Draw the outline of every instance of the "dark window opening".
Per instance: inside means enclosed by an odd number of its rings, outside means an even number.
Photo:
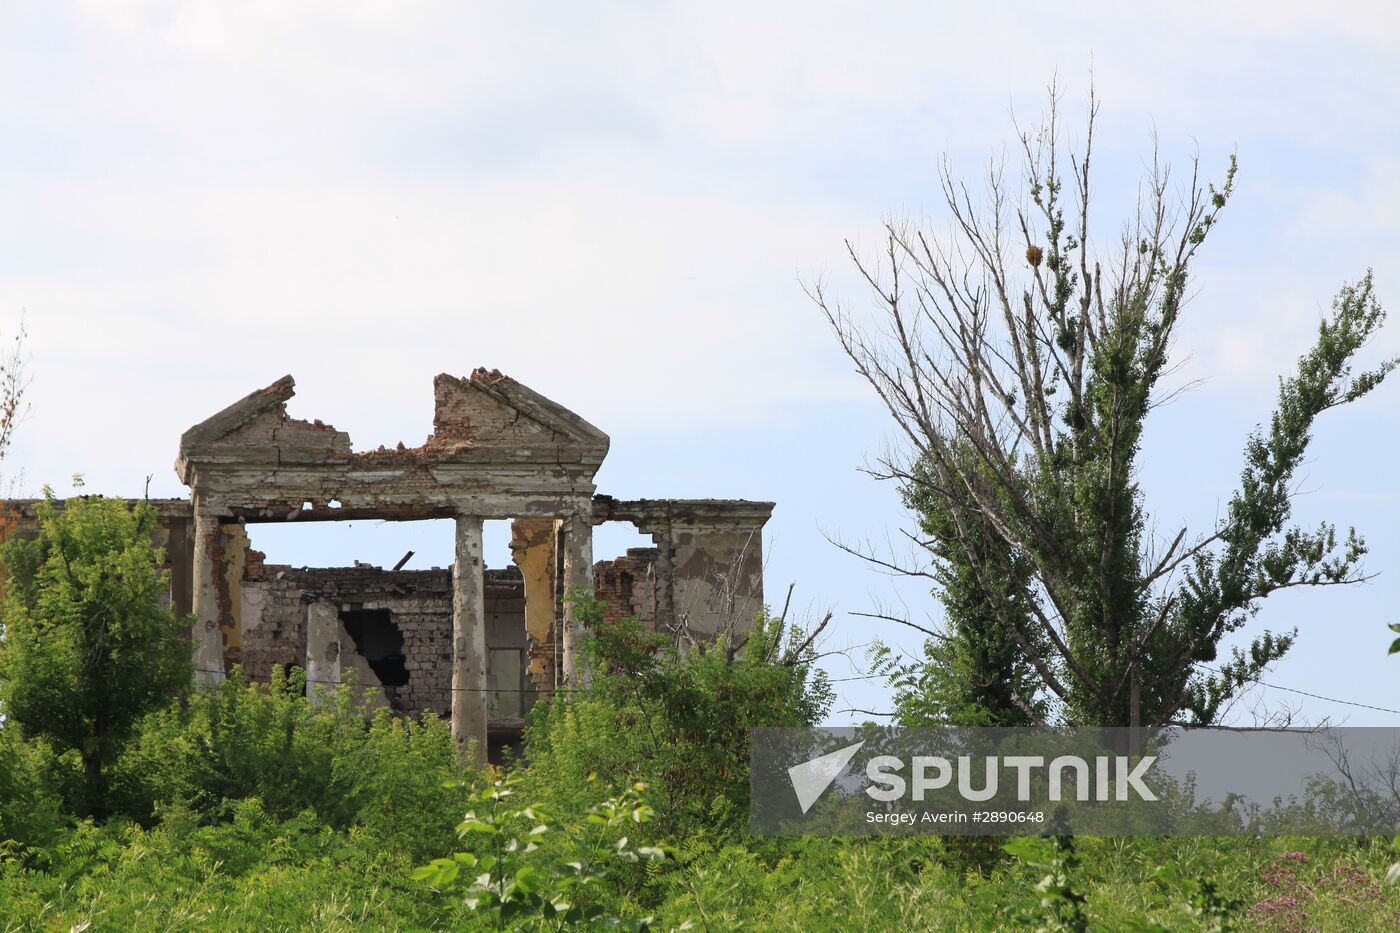
[[[392,619],[391,611],[384,609],[361,609],[342,612],[340,616],[347,632],[355,643],[356,650],[366,661],[384,686],[406,686],[409,680],[404,651],[404,640],[402,632]]]

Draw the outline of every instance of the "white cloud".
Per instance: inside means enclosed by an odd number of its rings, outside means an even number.
[[[1347,80],[1344,51],[1380,54],[1382,5],[1368,23],[1303,4],[1271,5],[1267,11],[1197,5],[1170,23],[1118,5],[1064,12],[939,10],[855,5],[552,8],[436,3],[139,2],[26,8],[9,35],[11,85],[33,89],[0,105],[18,143],[4,193],[14,210],[0,237],[12,259],[0,267],[0,300],[32,309],[37,344],[100,368],[105,349],[147,347],[174,365],[194,347],[220,347],[202,365],[208,392],[221,398],[288,368],[333,385],[343,371],[376,372],[378,385],[348,391],[394,411],[417,369],[492,364],[535,373],[563,372],[580,355],[609,365],[586,375],[580,406],[622,396],[644,411],[704,420],[738,408],[759,417],[766,397],[827,391],[836,361],[797,287],[795,278],[841,263],[840,238],[868,236],[884,213],[928,208],[933,159],[940,147],[963,153],[962,166],[1009,138],[1008,106],[1034,115],[1046,78],[1059,67],[1074,104],[1091,60],[1104,98],[1107,184],[1123,187],[1137,170],[1150,117],[1178,150],[1191,123],[1236,123],[1242,135],[1304,140],[1311,120],[1361,122],[1353,87],[1325,81],[1329,63]],[[1293,269],[1279,282],[1274,255],[1245,251],[1210,281],[1197,310],[1220,318],[1191,332],[1202,369],[1252,378],[1271,367],[1274,350],[1252,338],[1267,321],[1296,332],[1308,309],[1332,293],[1334,270]],[[1342,192],[1310,179],[1298,192],[1284,247],[1307,252],[1313,240],[1394,236],[1394,173],[1374,158],[1366,184]],[[1302,42],[1318,49],[1304,77],[1275,57]],[[1249,166],[1270,154],[1246,149],[1241,198],[1231,214],[1250,222]],[[1394,93],[1398,77],[1381,71],[1365,95]],[[82,396],[50,401],[68,417]]]

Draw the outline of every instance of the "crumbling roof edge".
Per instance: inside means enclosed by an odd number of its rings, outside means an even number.
[[[653,499],[621,500],[602,494],[593,497],[593,520],[595,524],[610,521],[627,521],[642,527],[654,527],[666,524],[680,525],[693,524],[741,527],[762,527],[769,519],[776,503],[769,501],[759,501],[736,499]]]
[[[117,499],[130,508],[143,501],[153,507],[161,518],[169,519],[190,518],[193,513],[190,498],[165,498],[143,499],[120,497],[82,496],[73,496],[66,498],[56,498],[52,500],[32,498],[0,499],[0,513],[7,512],[18,515],[27,520],[34,520],[37,516],[37,507],[42,502],[51,501],[58,510],[62,511],[68,502],[80,499],[99,498]]]
[[[283,404],[295,395],[295,381],[289,373],[264,388],[253,392],[185,431],[180,438],[180,450],[182,458],[191,448],[215,441],[229,434],[258,416]]]

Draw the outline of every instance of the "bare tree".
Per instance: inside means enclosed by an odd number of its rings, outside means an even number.
[[[1038,695],[1013,698],[1032,721],[1097,726],[1214,722],[1225,704],[1289,649],[1296,633],[1262,633],[1217,666],[1219,642],[1251,620],[1264,597],[1282,588],[1357,582],[1365,546],[1353,531],[1340,542],[1331,524],[1311,530],[1288,526],[1296,471],[1309,445],[1314,418],[1330,408],[1356,400],[1379,384],[1397,361],[1353,377],[1352,358],[1384,321],[1369,275],[1343,288],[1294,374],[1283,382],[1271,422],[1248,437],[1240,486],[1212,530],[1155,536],[1135,475],[1147,413],[1175,393],[1162,389],[1194,259],[1231,195],[1236,165],[1232,156],[1220,188],[1202,181],[1195,158],[1181,194],[1154,149],[1134,214],[1107,242],[1091,233],[1091,162],[1098,105],[1091,91],[1081,150],[1065,145],[1054,87],[1044,124],[1019,135],[1020,189],[994,163],[978,196],[942,162],[939,178],[952,232],[943,237],[907,224],[887,223],[880,257],[869,262],[847,241],[849,257],[877,301],[877,321],[865,325],[819,283],[807,287],[847,355],[889,412],[899,442],[872,469],[878,477],[894,481],[925,520],[910,539],[930,553],[935,567],[964,573],[978,592],[980,625],[994,626],[1029,672]],[[865,553],[879,564],[930,577],[946,588],[940,575]]]
[[[0,353],[0,497],[12,497],[17,494],[23,480],[19,474],[5,475],[2,469],[17,428],[29,412],[26,396],[29,384],[28,355],[26,348],[27,330],[22,316],[15,335]],[[9,509],[0,509],[0,541],[8,537],[18,519]]]

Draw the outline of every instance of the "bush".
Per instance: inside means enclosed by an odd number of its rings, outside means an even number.
[[[471,775],[456,764],[449,726],[429,715],[419,722],[396,718],[382,709],[368,723],[350,685],[344,685],[328,704],[315,708],[301,693],[303,681],[298,671],[289,679],[276,671],[269,686],[252,684],[237,669],[216,690],[195,695],[186,707],[172,706],[147,717],[114,770],[114,795],[124,813],[149,825],[172,807],[189,810],[202,824],[228,819],[231,802],[256,798],[274,820],[288,820],[307,810],[336,830],[356,827],[418,858],[449,846],[461,796],[443,787],[447,778],[465,779]]]
[[[274,819],[255,797],[230,804],[227,822],[199,826],[188,811],[170,810],[159,824],[149,829],[118,819],[99,826],[85,820],[49,853],[53,868],[42,872],[0,860],[0,931],[78,930],[107,931],[195,929],[219,931],[311,929],[349,933],[365,929],[440,928],[447,917],[410,878],[413,861],[365,832],[332,830],[309,812],[285,821]]]
[[[23,740],[17,728],[0,723],[0,857],[20,857],[28,850],[42,847],[54,842],[69,823],[63,813],[64,785],[73,783],[75,769],[65,767],[47,742],[41,739]]]
[[[587,809],[588,775],[598,775],[616,791],[638,780],[648,785],[649,800],[656,806],[661,834],[678,839],[700,830],[733,833],[746,823],[749,791],[748,733],[758,727],[809,727],[824,715],[833,694],[822,673],[811,667],[811,656],[793,652],[799,633],[788,633],[786,651],[780,624],[764,614],[738,645],[721,638],[693,646],[683,654],[631,618],[604,625],[599,604],[587,598],[573,597],[592,636],[585,642],[594,676],[591,687],[578,695],[539,705],[524,737],[529,766],[524,773],[526,794],[557,808]]]
[[[570,930],[595,925],[638,931],[650,929],[652,917],[622,916],[636,913],[624,893],[632,888],[608,869],[637,867],[666,857],[663,847],[639,845],[632,835],[653,818],[655,812],[640,800],[644,785],[636,784],[617,795],[572,815],[554,814],[540,804],[523,804],[515,793],[520,778],[513,776],[498,780],[471,795],[471,808],[457,828],[465,849],[421,867],[414,875],[440,892],[463,892],[460,903],[475,923],[495,929]]]

